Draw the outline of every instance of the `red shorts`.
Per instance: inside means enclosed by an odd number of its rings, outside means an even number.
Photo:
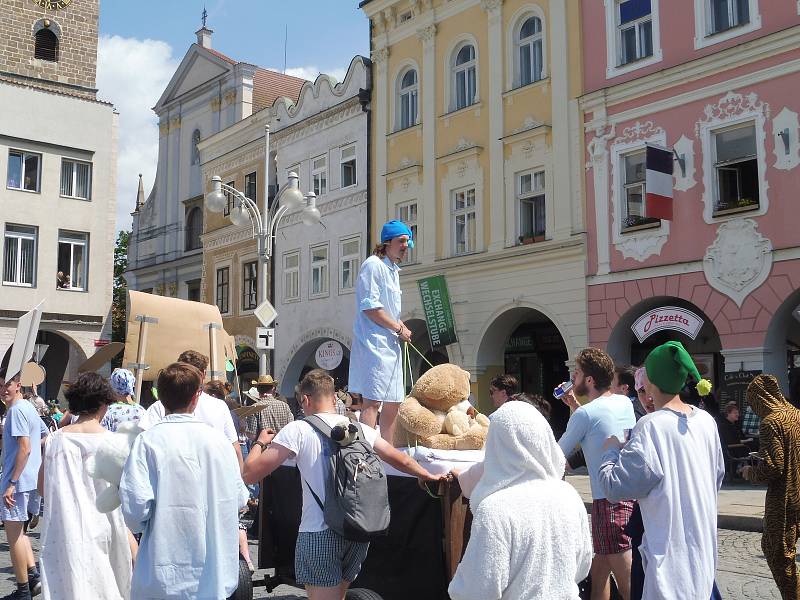
[[[595,554],[608,555],[621,553],[631,549],[631,538],[624,532],[632,513],[634,504],[631,500],[617,503],[612,503],[605,499],[597,499],[593,501],[591,517],[593,547]]]

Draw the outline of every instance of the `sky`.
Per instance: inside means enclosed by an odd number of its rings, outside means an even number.
[[[203,9],[207,10],[207,27],[213,30],[212,47],[234,59],[281,71],[284,67],[284,46],[286,50],[286,73],[312,80],[321,72],[341,79],[355,54],[369,56],[369,23],[355,0],[211,0],[139,0],[132,2],[117,0],[101,0],[97,79],[98,98],[112,102],[119,113],[117,213],[117,230],[129,229],[137,191],[139,172],[143,175],[145,195],[149,194],[154,179],[157,161],[158,135],[157,121],[152,109],[189,47],[196,39],[195,32],[200,28]]]

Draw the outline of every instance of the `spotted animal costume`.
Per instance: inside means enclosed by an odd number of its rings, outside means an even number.
[[[746,473],[747,479],[755,483],[767,483],[762,550],[784,600],[800,600],[800,588],[795,560],[796,546],[800,532],[800,412],[787,402],[781,393],[777,380],[772,375],[758,375],[747,389],[747,400],[754,412],[762,419],[759,429],[761,461]]]

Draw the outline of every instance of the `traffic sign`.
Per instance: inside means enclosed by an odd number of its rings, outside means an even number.
[[[263,350],[274,349],[274,340],[275,330],[274,328],[258,327],[256,330],[256,350]]]
[[[277,316],[277,312],[269,300],[265,300],[255,309],[254,314],[265,328],[270,326],[274,321]]]

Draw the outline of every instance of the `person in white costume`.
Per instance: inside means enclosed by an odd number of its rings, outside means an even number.
[[[529,600],[549,598],[577,600],[579,595],[578,583],[588,575],[592,559],[592,542],[586,510],[580,497],[573,487],[562,480],[566,461],[548,423],[535,407],[523,402],[507,402],[494,412],[485,447],[484,472],[470,498],[470,507],[474,516],[467,550],[448,589],[451,600]]]
[[[40,476],[44,505],[42,540],[40,557],[42,592],[45,599],[64,599],[91,598],[101,600],[127,600],[130,596],[131,570],[131,551],[128,535],[120,508],[105,514],[99,512],[95,505],[96,496],[110,485],[107,481],[92,478],[86,469],[87,461],[109,437],[115,435],[99,425],[109,405],[116,400],[107,380],[95,373],[83,373],[66,391],[70,413],[78,416],[77,423],[67,426],[48,436]]]
[[[683,402],[679,395],[690,373],[699,381],[697,388],[702,397],[710,392],[710,384],[701,378],[692,359],[680,342],[668,342],[652,350],[645,362],[644,388],[653,399],[656,411],[639,419],[629,440],[624,446],[614,437],[607,439],[598,478],[610,501],[639,500],[645,532],[639,549],[644,571],[643,598],[650,600],[704,600],[712,597],[717,556],[717,498],[725,473],[723,456],[715,421],[708,413]]]

